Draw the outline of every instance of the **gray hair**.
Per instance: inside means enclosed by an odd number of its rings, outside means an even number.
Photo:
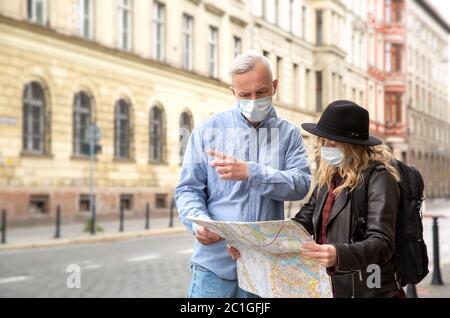
[[[263,63],[267,69],[271,78],[273,78],[273,74],[269,59],[263,55],[256,51],[248,51],[248,52],[241,54],[236,57],[232,63],[230,68],[229,75],[233,78],[235,75],[244,74],[251,71],[255,66],[259,62]]]

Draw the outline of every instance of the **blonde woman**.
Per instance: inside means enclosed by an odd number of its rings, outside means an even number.
[[[317,186],[308,203],[300,211],[294,218],[313,234],[317,244],[308,245],[304,255],[315,259],[325,266],[332,278],[334,297],[403,297],[403,292],[396,282],[393,258],[394,254],[396,219],[400,196],[398,184],[400,180],[399,173],[393,165],[393,157],[387,147],[383,146],[381,140],[369,135],[369,113],[363,108],[350,101],[336,101],[329,105],[317,124],[302,124],[305,130],[319,137],[317,149],[320,153],[316,175]],[[352,205],[351,197],[356,187],[363,184],[364,177],[369,178],[367,193],[367,225],[363,241],[354,241],[357,220]],[[369,176],[365,172],[369,169],[374,170]]]
[[[369,114],[365,109],[350,101],[336,101],[329,105],[317,124],[303,124],[302,127],[311,134],[318,136],[318,168],[316,172],[317,185],[309,201],[299,212],[294,219],[305,227],[313,236],[316,242],[305,246],[304,255],[316,260],[326,267],[332,279],[334,297],[404,297],[403,290],[397,286],[393,261],[395,240],[396,218],[400,196],[398,184],[399,174],[392,164],[394,159],[387,147],[381,145],[383,141],[369,135]],[[367,193],[367,219],[364,238],[360,240],[354,240],[357,222],[355,214],[352,209],[352,194],[358,185],[365,184],[362,179],[369,178]],[[229,246],[228,253],[235,259],[239,257],[239,251]],[[371,174],[367,176],[369,169]]]

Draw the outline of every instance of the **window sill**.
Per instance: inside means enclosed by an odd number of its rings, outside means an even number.
[[[91,159],[89,155],[81,155],[73,154],[70,158],[71,160],[82,161],[90,161],[90,159]],[[95,161],[97,161],[98,160],[96,156],[94,160]]]
[[[403,21],[399,20],[400,21],[386,21],[384,22],[384,26],[389,27],[404,27]]]
[[[136,163],[134,159],[119,158],[115,158],[114,157],[113,162],[120,163],[125,163],[132,164]]]
[[[160,161],[154,161],[150,160],[149,159],[148,164],[158,166],[167,166],[169,165],[168,162]]]
[[[29,152],[26,151],[22,151],[20,154],[21,157],[32,158],[42,159],[41,158],[53,159],[55,157],[51,154],[43,153],[42,154]]]
[[[51,217],[50,213],[49,212],[45,212],[43,213],[31,213],[29,214],[31,218],[36,219],[46,219]]]

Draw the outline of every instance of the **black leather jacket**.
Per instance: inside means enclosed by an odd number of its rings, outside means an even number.
[[[337,196],[331,212],[326,234],[328,243],[334,245],[337,251],[337,264],[331,273],[334,296],[339,298],[346,297],[393,297],[398,295],[399,288],[396,282],[393,260],[395,241],[395,227],[400,195],[398,185],[390,173],[386,169],[372,173],[367,192],[368,198],[367,231],[365,240],[358,242],[352,242],[351,234],[353,226],[356,220],[351,211],[351,193],[346,189]],[[320,189],[316,188],[309,201],[298,213],[294,219],[304,226],[317,241],[319,234],[321,214],[328,192],[326,188]],[[380,270],[379,286],[372,288],[377,282],[374,275],[377,265]]]

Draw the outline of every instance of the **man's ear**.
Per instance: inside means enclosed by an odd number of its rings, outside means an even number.
[[[278,88],[278,83],[279,83],[277,79],[276,78],[273,82],[273,86],[274,90],[273,93],[273,95],[274,97],[277,92]]]

